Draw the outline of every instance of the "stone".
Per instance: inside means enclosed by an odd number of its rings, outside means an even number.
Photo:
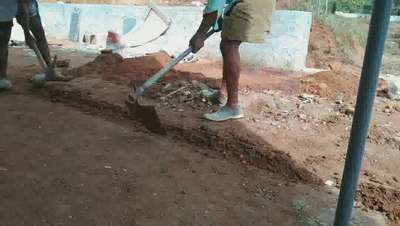
[[[298,118],[304,121],[307,120],[307,115],[303,114],[298,114]]]
[[[388,95],[390,99],[400,101],[400,77],[391,75],[386,75],[384,79],[388,82]]]
[[[336,183],[334,181],[328,180],[326,182],[325,180],[325,185],[330,186],[332,186]]]
[[[306,94],[303,94],[299,95],[299,99],[303,102],[302,103],[306,104],[304,103],[310,103],[314,102],[315,97],[314,95]]]
[[[328,85],[325,83],[319,83],[318,85],[319,89],[324,90],[328,88]]]

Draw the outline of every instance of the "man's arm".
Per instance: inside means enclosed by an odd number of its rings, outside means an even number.
[[[192,48],[194,53],[198,52],[204,45],[205,39],[207,38],[206,35],[208,31],[212,28],[215,22],[218,18],[218,13],[217,11],[212,13],[204,14],[202,22],[199,28],[195,34],[190,41],[190,45]]]
[[[206,7],[204,11],[204,14],[202,22],[199,28],[195,34],[192,38],[190,42],[190,46],[192,47],[194,54],[198,51],[204,46],[204,42],[207,37],[206,36],[207,32],[213,27],[220,16],[221,16],[226,0],[208,0],[207,6]]]

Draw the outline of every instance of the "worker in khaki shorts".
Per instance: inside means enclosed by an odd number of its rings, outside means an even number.
[[[218,26],[217,20],[220,18],[224,10],[225,5],[229,4],[224,13],[222,28],[222,39],[220,47],[223,58],[223,83],[226,87],[228,98],[226,104],[222,106],[219,110],[214,113],[204,115],[205,118],[212,121],[224,121],[232,119],[238,119],[244,117],[243,111],[239,103],[239,97],[238,99],[240,73],[241,69],[239,47],[242,42],[255,43],[263,43],[270,31],[272,15],[275,8],[275,0],[208,0],[201,25],[190,41],[190,45],[195,53],[203,47],[207,32],[214,26]]]

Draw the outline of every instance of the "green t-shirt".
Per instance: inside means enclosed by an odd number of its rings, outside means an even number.
[[[226,4],[230,4],[235,0],[208,0],[208,2],[205,9],[204,10],[204,14],[206,14],[211,13],[216,11],[218,12],[218,16],[221,16],[223,12],[224,8]]]
[[[204,10],[204,14],[212,13],[214,12],[218,12],[218,18],[222,16],[226,4],[230,4],[236,0],[208,0],[208,2]],[[214,25],[214,29],[218,29],[219,27],[217,20]]]

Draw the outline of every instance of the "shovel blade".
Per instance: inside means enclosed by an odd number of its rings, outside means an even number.
[[[147,105],[142,105],[136,100],[134,100],[130,99],[127,103],[128,108],[129,112],[129,116],[133,119],[139,120],[145,127],[145,128],[154,133],[162,135],[166,135],[166,132],[164,128],[161,123],[160,119],[155,108],[155,106]]]

